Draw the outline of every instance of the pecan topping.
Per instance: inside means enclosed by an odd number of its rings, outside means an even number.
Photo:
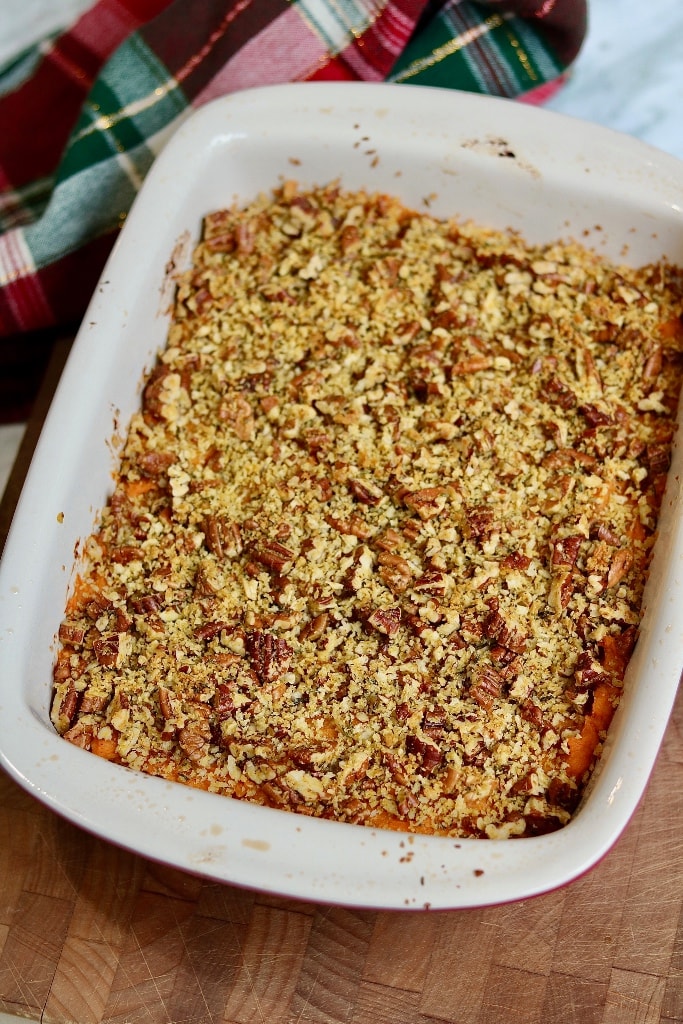
[[[355,536],[361,539],[367,539],[372,536],[375,529],[359,517],[355,515],[350,516],[349,519],[341,519],[330,515],[325,517],[325,521],[337,531],[342,534]]]
[[[426,774],[431,772],[440,765],[442,758],[442,753],[439,747],[434,743],[430,741],[426,741],[415,735],[408,735],[406,742],[406,752],[413,755],[417,758]]]
[[[379,504],[383,496],[383,492],[373,484],[352,479],[348,483],[349,489],[356,499],[363,504],[373,506]]]
[[[251,550],[252,559],[279,575],[287,574],[291,569],[296,558],[296,552],[275,540],[269,540],[256,544]]]
[[[667,473],[669,468],[670,460],[670,447],[662,444],[651,444],[647,446],[645,454],[647,463],[650,473],[654,476]]]
[[[220,559],[237,557],[243,551],[243,543],[239,524],[230,520],[226,516],[216,515],[208,515],[203,522],[202,529],[204,533],[206,547]]]
[[[477,673],[469,689],[470,695],[474,701],[487,711],[492,709],[495,699],[501,696],[503,689],[503,680],[499,672],[491,666],[483,666]]]
[[[189,759],[194,762],[198,762],[207,753],[211,735],[210,726],[207,721],[198,721],[189,723],[178,731],[178,742],[181,748]]]
[[[591,427],[597,427],[607,425],[612,423],[612,417],[605,411],[600,409],[596,406],[591,404],[585,404],[578,407],[578,411],[582,414]]]
[[[466,523],[470,536],[478,540],[487,540],[494,531],[495,527],[495,515],[493,511],[485,506],[476,506],[466,510]]]
[[[391,590],[397,593],[402,593],[408,586],[412,577],[412,571],[409,564],[403,557],[383,550],[378,557],[378,563],[380,567],[380,575],[382,579]]]
[[[573,407],[576,403],[576,396],[572,390],[557,376],[553,376],[546,382],[545,389],[541,396],[551,403],[558,406],[565,411]]]
[[[620,549],[614,555],[611,561],[607,577],[607,587],[609,588],[617,585],[627,576],[633,565],[633,554],[627,549]]]
[[[329,620],[329,615],[324,611],[317,615],[305,625],[300,634],[302,639],[317,640],[324,634],[327,628]]]
[[[415,491],[409,491],[403,495],[403,500],[407,507],[418,514],[422,520],[428,520],[439,514],[443,507],[444,503],[443,499],[446,493],[445,488],[437,486],[422,489]]]
[[[136,770],[314,817],[462,837],[498,839],[551,831],[569,821],[597,755],[633,649],[669,462],[683,368],[683,274],[668,265],[618,269],[576,244],[527,245],[521,237],[410,211],[390,195],[346,191],[337,183],[305,191],[289,180],[268,196],[208,216],[189,271],[177,274],[174,321],[121,451],[111,499],[82,548],[84,565],[60,625],[51,721],[72,743]]]
[[[263,682],[272,682],[289,669],[293,654],[293,649],[285,640],[278,638],[271,633],[258,630],[245,632],[245,647],[257,676]]]
[[[446,578],[443,572],[436,570],[431,570],[418,577],[412,584],[414,590],[427,592],[434,594],[441,594],[445,591],[446,585]]]
[[[520,552],[514,551],[503,558],[501,564],[504,569],[512,569],[524,571],[531,565],[531,559]]]
[[[589,652],[582,652],[578,658],[574,677],[576,688],[582,691],[593,690],[598,684],[611,683],[611,678],[609,674],[605,672],[602,666],[598,663],[594,661]]]
[[[127,633],[111,633],[109,634],[104,634],[99,638],[93,641],[93,648],[98,664],[107,668],[120,668],[124,661],[127,653],[126,641],[127,637]]]
[[[174,454],[167,452],[149,450],[143,453],[138,457],[137,464],[140,471],[145,477],[157,477],[166,472],[175,460]]]
[[[231,428],[240,440],[248,441],[253,438],[255,430],[255,423],[251,405],[243,393],[238,391],[233,391],[225,395],[218,409],[218,418]]]
[[[390,637],[394,636],[398,631],[401,619],[401,609],[396,606],[384,609],[377,609],[369,615],[367,620],[370,625],[380,632]]]
[[[60,642],[78,646],[82,644],[86,635],[86,628],[80,624],[75,622],[65,621],[60,624],[58,634]]]

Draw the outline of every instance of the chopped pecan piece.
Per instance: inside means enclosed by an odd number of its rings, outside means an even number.
[[[291,569],[296,559],[296,552],[275,540],[266,540],[254,545],[251,551],[251,558],[279,576],[288,573]]]
[[[647,444],[645,455],[647,463],[650,473],[654,476],[663,475],[667,473],[670,465],[670,449],[668,445],[658,444]]]
[[[232,631],[235,625],[225,621],[211,621],[195,628],[194,633],[195,638],[201,640],[209,640],[219,635],[225,630]]]
[[[226,516],[216,515],[207,515],[202,525],[207,548],[220,559],[237,557],[243,551],[243,543],[239,524],[230,520]]]
[[[174,706],[174,698],[172,692],[164,686],[158,686],[158,697],[160,709],[164,719],[168,720],[175,717],[176,712]]]
[[[498,671],[491,666],[484,665],[477,670],[475,677],[469,688],[469,693],[473,700],[485,710],[490,712],[496,698],[500,697],[503,691],[503,679]]]
[[[382,579],[391,590],[398,593],[402,593],[408,586],[412,577],[412,571],[408,562],[401,556],[383,550],[378,557],[378,563],[380,566],[380,575]]]
[[[66,620],[60,624],[58,633],[59,639],[62,643],[70,644],[76,646],[80,646],[84,641],[87,631],[85,627],[78,623]]]
[[[573,407],[576,403],[576,396],[572,390],[558,377],[554,375],[546,382],[545,389],[541,392],[541,397],[553,404],[557,405],[561,408],[566,411]]]
[[[572,535],[556,540],[552,546],[551,563],[552,578],[549,595],[549,605],[558,615],[568,606],[575,589],[574,571],[580,548],[584,538],[579,535]]]
[[[234,713],[236,706],[234,700],[235,691],[234,686],[224,683],[219,683],[216,687],[212,703],[214,711],[219,720],[225,719]]]
[[[242,392],[236,391],[230,391],[223,397],[218,410],[218,418],[229,426],[240,440],[247,441],[252,440],[255,432],[255,423],[252,408],[248,400]]]
[[[300,635],[302,639],[308,639],[314,641],[319,639],[325,632],[327,628],[329,620],[329,613],[322,612],[317,615],[304,626]]]
[[[334,529],[341,534],[355,536],[361,540],[370,538],[374,532],[374,528],[358,516],[354,515],[350,516],[349,519],[342,519],[330,515],[325,517],[325,521]]]
[[[617,585],[626,577],[633,565],[634,561],[632,553],[628,549],[622,548],[615,552],[610,564],[607,576],[607,587],[609,588]]]
[[[406,740],[406,752],[415,756],[422,768],[426,772],[430,772],[439,766],[442,760],[442,752],[436,744],[428,740],[424,740],[416,735],[410,734]]]
[[[465,510],[466,524],[467,530],[470,536],[477,540],[486,541],[495,530],[495,516],[493,511],[485,506],[475,506]]]
[[[468,374],[480,372],[491,368],[494,364],[494,357],[482,355],[480,356],[473,356],[459,361],[449,367],[449,373],[451,377],[464,376]]]
[[[369,615],[367,620],[370,625],[380,632],[390,637],[394,636],[397,632],[399,628],[401,619],[401,610],[399,606],[394,606],[384,609],[377,609]]]
[[[216,593],[216,589],[212,581],[209,567],[205,565],[201,565],[197,571],[194,583],[194,593],[197,598],[208,597],[213,597]]]
[[[638,633],[636,626],[630,626],[624,632],[617,634],[608,634],[597,644],[601,650],[603,668],[607,672],[622,680],[637,639]]]
[[[166,472],[175,460],[174,454],[167,452],[149,450],[141,454],[137,460],[137,467],[143,475],[150,478],[154,478],[159,476]]]
[[[170,369],[160,362],[152,372],[143,391],[142,400],[143,411],[152,419],[158,421],[163,419],[163,408],[164,404],[163,395],[166,385],[165,378],[170,374]]]
[[[348,483],[349,489],[355,498],[363,504],[373,506],[377,505],[382,500],[383,492],[373,484],[354,479],[350,479]]]
[[[606,683],[611,683],[611,677],[598,662],[595,662],[589,652],[584,651],[578,657],[574,674],[574,679],[576,688],[581,691],[586,691],[594,689],[598,685]]]
[[[110,699],[108,695],[102,694],[95,692],[91,689],[86,690],[81,699],[79,711],[81,715],[101,712],[108,704]]]
[[[596,427],[603,426],[613,423],[612,418],[610,414],[603,410],[592,404],[585,404],[578,407],[578,411],[583,415],[590,427]]]
[[[482,628],[483,634],[487,639],[496,641],[498,645],[516,654],[524,653],[526,645],[525,638],[517,631],[510,628],[504,618],[496,608],[492,608],[484,621]]]
[[[552,547],[551,564],[552,568],[561,567],[573,567],[576,563],[581,545],[584,538],[580,535],[571,535],[555,541]]]
[[[272,682],[288,670],[293,654],[293,650],[287,642],[265,631],[255,630],[245,632],[245,646],[253,668],[261,682]]]
[[[93,728],[80,721],[78,721],[64,733],[64,738],[74,745],[85,750],[90,750],[93,734]]]
[[[387,528],[374,539],[375,546],[385,551],[392,552],[396,552],[401,543],[401,536],[397,531],[392,528]]]
[[[79,704],[80,696],[73,683],[69,682],[66,686],[66,688],[56,702],[57,705],[53,711],[53,715],[55,715],[57,727],[63,733],[73,721],[75,717]]]
[[[131,545],[123,545],[116,548],[112,548],[110,552],[110,558],[116,564],[127,565],[134,561],[141,561],[144,557],[141,548]]]
[[[211,732],[209,722],[204,720],[190,722],[181,729],[178,734],[178,742],[181,748],[189,759],[194,762],[198,762],[207,752],[211,737]]]
[[[409,491],[403,495],[403,500],[407,507],[418,514],[421,519],[426,521],[439,514],[443,507],[444,503],[443,499],[446,493],[445,488],[437,486],[422,489],[415,491]]]
[[[98,664],[104,667],[111,668],[120,668],[125,659],[127,651],[126,643],[127,633],[116,633],[104,634],[93,642],[93,648]]]
[[[501,566],[506,569],[520,570],[523,571],[527,569],[531,563],[531,559],[520,552],[513,551],[503,558],[501,562]]]
[[[437,570],[430,570],[419,577],[413,582],[412,586],[414,590],[421,591],[433,594],[442,594],[445,590],[447,581],[444,573]]]
[[[596,523],[591,528],[591,536],[596,536],[598,540],[613,547],[618,547],[620,544],[620,538],[610,527],[603,523]]]
[[[642,376],[645,381],[651,381],[657,378],[661,372],[663,367],[663,347],[657,343],[651,351],[647,358],[643,368]]]

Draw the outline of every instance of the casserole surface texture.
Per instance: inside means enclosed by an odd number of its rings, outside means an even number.
[[[272,197],[207,215],[191,269],[181,276],[168,343],[144,387],[141,410],[133,419],[114,493],[97,532],[86,543],[86,563],[61,630],[52,721],[70,742],[129,767],[261,804],[352,823],[459,837],[527,837],[565,826],[579,801],[618,701],[640,619],[640,608],[674,432],[683,344],[683,272],[665,264],[619,269],[573,244],[529,248],[517,237],[415,213],[387,195],[343,191],[336,183],[303,192],[290,180]]]

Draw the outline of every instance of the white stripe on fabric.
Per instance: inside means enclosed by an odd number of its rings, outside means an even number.
[[[34,274],[36,270],[36,265],[22,229],[16,229],[0,236],[0,287],[3,287],[20,278]]]
[[[77,173],[60,181],[42,218],[25,229],[26,239],[38,268],[46,266],[81,247],[91,240],[117,228],[122,214],[128,211],[137,192],[134,182],[141,182],[153,161],[184,116],[189,115],[189,110],[159,132],[125,154],[124,163],[120,154],[83,169]]]
[[[6,297],[16,324],[21,328],[37,321],[50,322],[52,313],[39,277],[36,272],[35,260],[28,246],[23,229],[17,229],[0,237],[0,287],[8,286]]]
[[[384,3],[366,5],[349,0],[298,0],[297,6],[303,16],[308,20],[323,39],[334,56],[347,46],[352,38],[356,38],[373,23],[384,6]]]

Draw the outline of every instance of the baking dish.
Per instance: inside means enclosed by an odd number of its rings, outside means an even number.
[[[141,379],[165,340],[175,273],[187,267],[203,214],[293,177],[308,186],[338,179],[345,186],[392,192],[413,207],[520,231],[530,242],[575,237],[609,256],[640,264],[664,256],[683,265],[682,164],[634,140],[549,112],[490,98],[422,88],[344,83],[291,85],[249,91],[211,103],[189,117],[168,143],[150,173],[114,249],[83,322],[49,414],[17,510],[0,571],[0,679],[0,754],[5,769],[35,796],[78,825],[142,855],[214,879],[306,899],[379,908],[459,908],[522,899],[569,882],[595,864],[618,838],[644,791],[670,714],[683,662],[683,618],[681,614],[680,451],[676,446],[646,598],[641,638],[629,668],[624,698],[611,728],[606,749],[583,804],[573,821],[558,833],[515,841],[456,840],[400,834],[304,817],[245,804],[118,768],[66,743],[55,734],[48,715],[56,634],[74,572],[74,556],[110,492],[119,440],[140,400]]]

